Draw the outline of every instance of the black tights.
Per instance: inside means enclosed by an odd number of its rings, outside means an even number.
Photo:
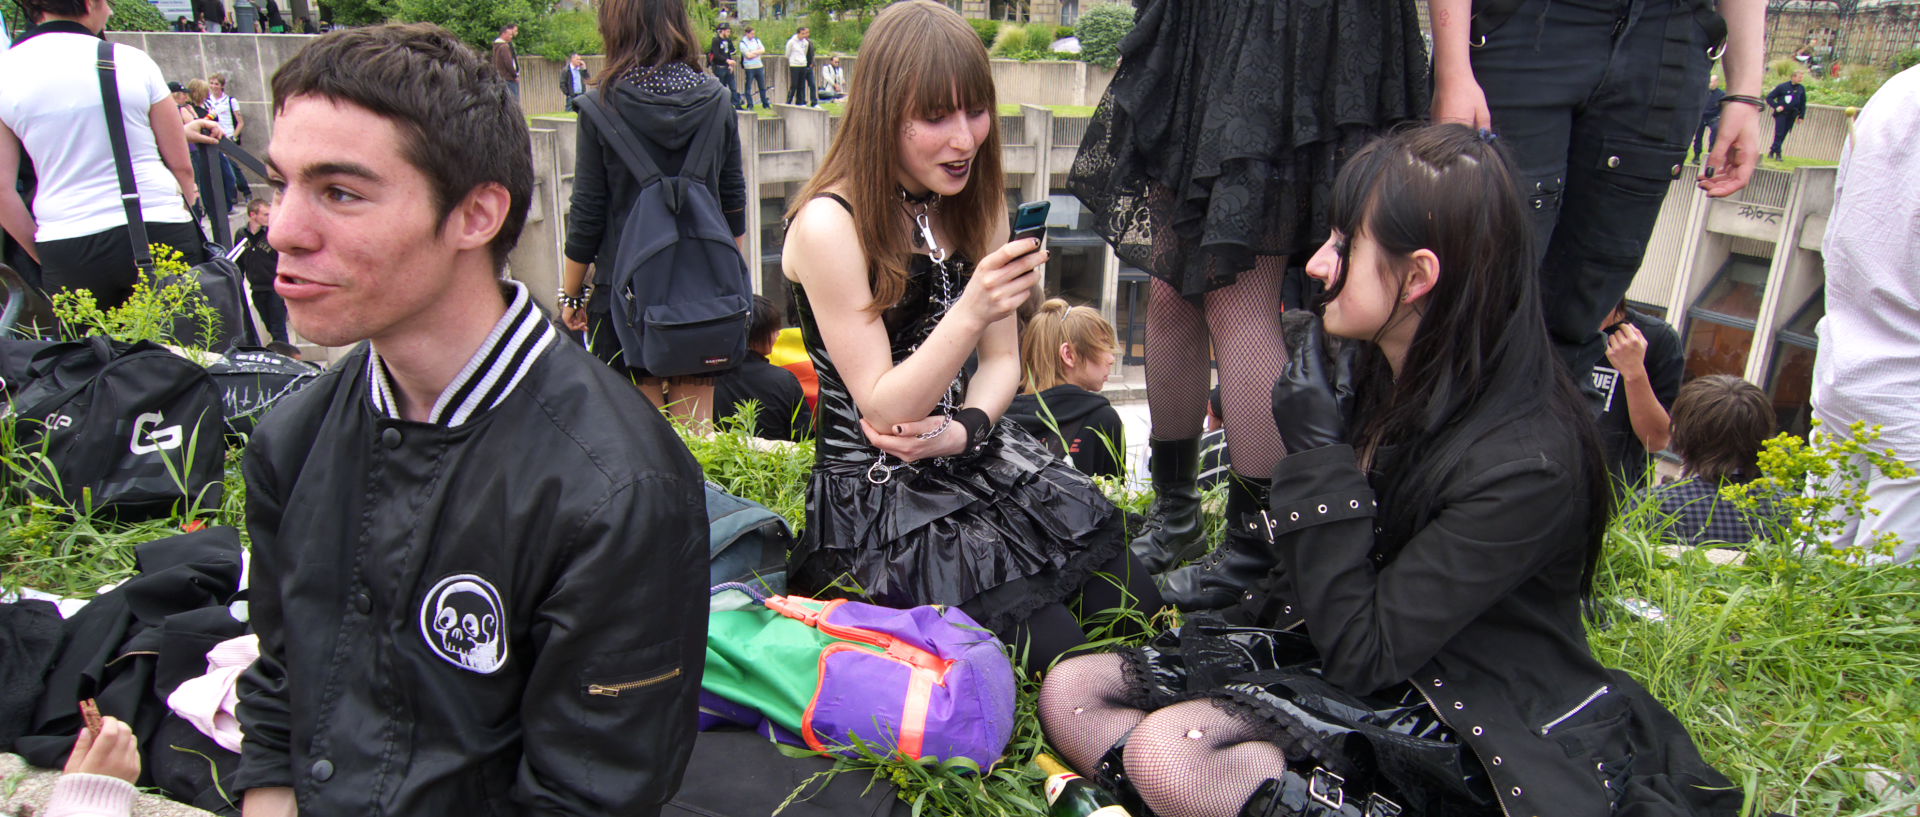
[[[1130,707],[1121,656],[1109,653],[1076,657],[1060,664],[1046,678],[1039,701],[1039,714],[1047,739],[1073,768],[1088,775],[1121,736],[1128,738],[1122,760],[1128,779],[1143,801],[1160,817],[1234,817],[1264,781],[1281,775],[1285,768],[1285,753],[1267,737],[1271,730],[1223,710],[1206,699],[1185,701],[1152,712]]]
[[[1239,273],[1234,284],[1204,294],[1204,308],[1182,297],[1176,289],[1158,278],[1152,279],[1146,333],[1146,379],[1153,440],[1177,440],[1201,437],[1209,383],[1208,352],[1210,347],[1219,364],[1224,425],[1234,473],[1257,479],[1268,479],[1285,451],[1272,417],[1270,393],[1287,360],[1279,322],[1287,258],[1263,255],[1253,268]]]
[[[1149,572],[1127,549],[1123,548],[1082,585],[1076,602],[1088,617],[1101,611],[1132,607],[1143,616],[1157,612],[1165,604]],[[1089,634],[1069,606],[1074,600],[1045,605],[1020,622],[995,635],[1013,646],[1016,656],[1024,656],[1024,666],[1033,669],[1047,668],[1070,651],[1087,643]],[[1107,632],[1094,634],[1103,637],[1145,635],[1144,621],[1122,615]]]

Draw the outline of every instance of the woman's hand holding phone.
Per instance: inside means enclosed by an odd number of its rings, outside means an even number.
[[[1039,239],[1022,239],[1008,243],[984,258],[977,266],[957,306],[979,321],[983,328],[1011,315],[1029,298],[1039,279],[1037,268],[1048,260],[1050,253],[1041,249]]]

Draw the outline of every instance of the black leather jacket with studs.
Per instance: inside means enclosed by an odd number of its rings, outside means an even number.
[[[677,787],[693,741],[705,641],[706,527],[700,470],[682,442],[629,383],[574,344],[558,339],[534,355],[506,396],[455,425],[404,421],[372,407],[365,347],[274,409],[252,439],[245,462],[252,543],[250,607],[262,655],[239,683],[239,715],[246,733],[241,769],[226,790],[292,786],[303,815],[656,815]]]
[[[1471,448],[1452,474],[1434,510],[1403,543],[1380,541],[1388,533],[1376,524],[1375,492],[1349,445],[1331,446],[1290,455],[1275,472],[1270,503],[1280,567],[1274,615],[1303,619],[1331,682],[1367,694],[1406,680],[1412,683],[1482,762],[1508,816],[1598,817],[1618,810],[1645,815],[1736,815],[1742,800],[1740,792],[1701,758],[1683,726],[1636,682],[1601,665],[1588,646],[1580,611],[1589,507],[1574,438],[1543,416],[1507,426]]]

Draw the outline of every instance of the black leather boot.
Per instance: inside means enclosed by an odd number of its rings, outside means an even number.
[[[1276,559],[1263,511],[1270,482],[1263,480],[1252,480],[1236,474],[1229,478],[1226,514],[1228,526],[1221,545],[1198,563],[1157,577],[1166,601],[1187,612],[1224,609],[1242,601],[1244,594],[1265,578],[1275,565]]]
[[[1361,795],[1347,791],[1345,779],[1320,766],[1303,774],[1289,765],[1280,778],[1269,778],[1247,801],[1240,813],[1240,817],[1401,817],[1403,806],[1377,793]]]
[[[1149,440],[1149,471],[1155,497],[1142,533],[1130,542],[1130,550],[1150,572],[1159,573],[1198,556],[1204,549],[1198,483],[1200,438],[1176,440]]]

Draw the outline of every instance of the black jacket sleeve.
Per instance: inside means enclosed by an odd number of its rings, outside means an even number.
[[[590,265],[596,261],[605,233],[608,203],[607,171],[597,130],[591,118],[583,114],[579,117],[577,125],[575,177],[567,220],[568,226],[565,254],[568,259]]]
[[[745,211],[747,204],[747,193],[743,170],[742,143],[739,133],[737,117],[729,115],[724,129],[725,135],[724,153],[719,181],[719,192],[723,211],[733,235],[737,237],[745,235],[747,229]],[[758,269],[757,259],[747,259],[750,269]]]
[[[1124,426],[1116,410],[1109,405],[1091,414],[1081,426],[1073,442],[1072,460],[1076,469],[1090,476],[1121,477],[1121,465],[1115,454],[1125,451]]]
[[[1271,499],[1277,547],[1297,607],[1325,664],[1325,678],[1341,687],[1364,694],[1407,679],[1463,629],[1555,558],[1567,544],[1563,520],[1583,516],[1570,506],[1582,494],[1574,478],[1560,464],[1537,453],[1466,470],[1429,521],[1385,567],[1377,569],[1371,555],[1374,544],[1374,496],[1350,446],[1338,445],[1304,451],[1284,458],[1274,474]]]
[[[678,787],[695,737],[698,693],[705,655],[707,563],[706,519],[700,487],[679,478],[655,474],[614,489],[587,509],[569,544],[567,564],[540,605],[531,633],[534,657],[520,716],[525,729],[523,755],[513,794],[531,814],[582,817],[601,815],[656,815]],[[645,617],[633,617],[630,604],[612,603],[631,591],[636,574],[654,574]]]
[[[237,681],[237,715],[245,734],[239,769],[226,786],[235,793],[257,788],[292,787],[294,778],[290,757],[291,736],[285,651],[285,627],[279,587],[281,567],[277,544],[280,521],[285,505],[276,479],[255,446],[250,446],[242,464],[248,494],[246,519],[251,541],[249,567],[249,627],[259,637],[259,656]]]

